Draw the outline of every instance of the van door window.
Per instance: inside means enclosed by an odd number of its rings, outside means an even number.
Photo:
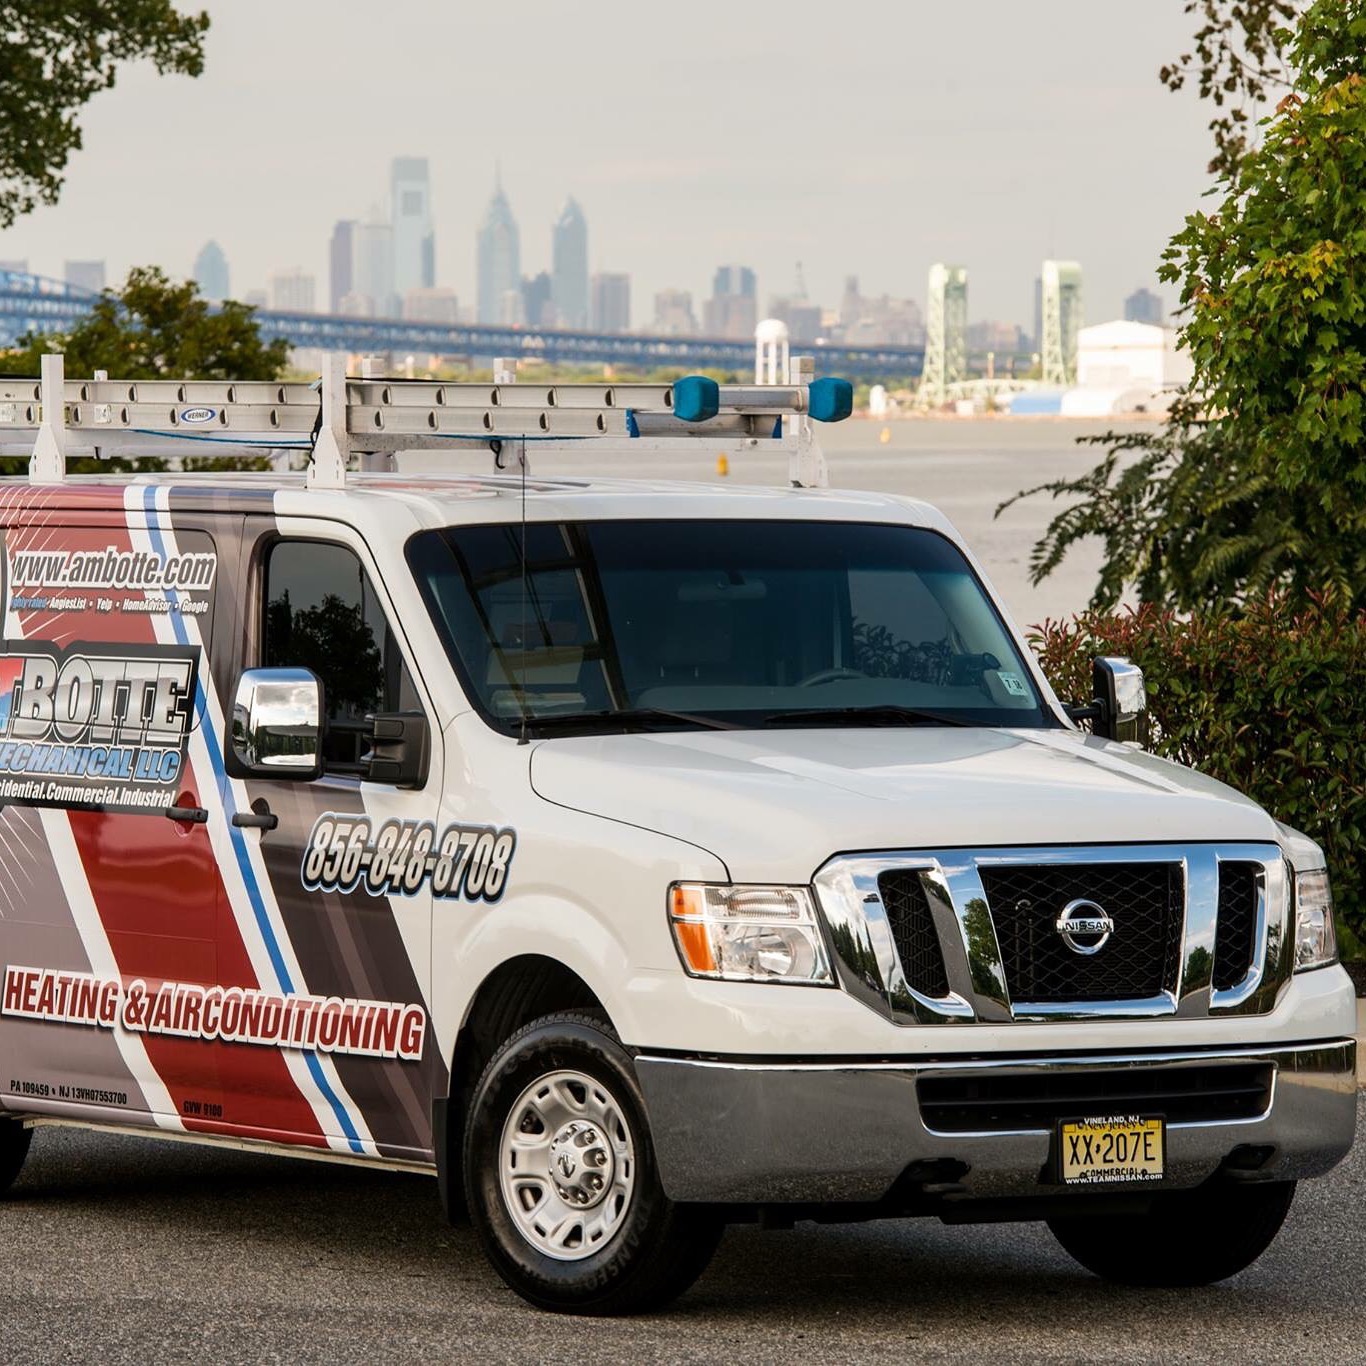
[[[331,542],[278,540],[267,550],[261,662],[266,667],[307,667],[322,679],[328,724],[324,747],[324,768],[331,773],[360,775],[367,714],[420,709],[417,693],[395,637],[363,565],[351,549]]]

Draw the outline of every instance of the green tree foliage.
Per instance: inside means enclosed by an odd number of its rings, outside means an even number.
[[[270,380],[280,376],[289,350],[284,340],[263,343],[251,307],[228,300],[212,312],[193,281],[172,282],[156,267],[133,268],[120,291],[105,291],[93,308],[68,334],[30,335],[0,360],[9,374],[38,375],[44,352],[63,351],[69,377],[89,376],[100,368],[119,379],[193,378],[211,380]]]
[[[1181,90],[1193,76],[1200,97],[1213,103],[1217,110],[1209,125],[1216,149],[1208,169],[1217,176],[1231,176],[1253,144],[1256,110],[1291,84],[1284,51],[1289,34],[1286,25],[1294,19],[1298,7],[1294,0],[1186,0],[1184,12],[1200,18],[1191,49],[1160,69],[1159,78],[1170,91]]]
[[[1343,952],[1358,957],[1366,946],[1366,707],[1366,612],[1312,597],[1299,606],[1284,594],[1251,599],[1242,610],[1212,610],[1188,620],[1150,606],[1118,614],[1088,613],[1068,623],[1045,622],[1030,639],[1060,697],[1089,697],[1092,658],[1099,654],[1128,656],[1145,670],[1155,752],[1195,768],[1246,793],[1280,819],[1310,835],[1324,848],[1332,877]]]
[[[171,282],[157,267],[133,268],[120,291],[105,290],[92,310],[66,334],[27,335],[15,350],[0,354],[0,370],[10,375],[39,376],[43,353],[62,351],[68,378],[90,377],[99,369],[118,379],[272,380],[279,377],[286,363],[288,344],[282,340],[263,343],[251,307],[229,300],[211,311],[193,282]],[[163,461],[153,459],[129,461],[77,459],[68,465],[75,472],[110,472],[130,469],[153,470],[166,467]],[[196,468],[261,468],[261,460],[227,458],[196,462]],[[0,473],[20,473],[28,467],[21,458],[0,461]]]
[[[1297,84],[1265,124],[1261,146],[1247,150],[1221,188],[1222,201],[1214,212],[1192,214],[1165,254],[1161,278],[1180,284],[1186,321],[1181,334],[1196,366],[1193,388],[1161,431],[1100,438],[1110,452],[1088,475],[1031,489],[1072,500],[1052,523],[1031,557],[1032,578],[1038,583],[1082,537],[1101,536],[1107,558],[1091,605],[1112,607],[1130,585],[1144,602],[1172,602],[1185,609],[1241,600],[1275,588],[1300,601],[1317,592],[1366,606],[1366,212],[1366,0],[1317,0],[1285,41]]]
[[[114,86],[119,66],[135,60],[151,60],[159,72],[198,76],[203,68],[203,36],[209,25],[208,14],[180,15],[167,0],[0,0],[0,230],[40,203],[55,204],[70,154],[82,146],[78,115],[95,93]]]

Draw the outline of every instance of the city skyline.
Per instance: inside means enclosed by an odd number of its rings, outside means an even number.
[[[508,35],[506,14],[458,11],[381,24],[352,0],[270,7],[258,0],[212,1],[206,72],[199,80],[162,79],[135,67],[91,104],[61,204],[35,212],[0,237],[0,258],[26,258],[45,274],[60,274],[64,259],[106,259],[111,281],[135,264],[158,263],[176,275],[190,275],[194,253],[212,237],[228,252],[238,293],[264,286],[270,272],[296,265],[323,282],[332,222],[389,195],[384,171],[395,152],[428,158],[437,281],[467,301],[476,297],[473,238],[498,158],[506,191],[527,231],[525,274],[551,268],[546,231],[572,193],[593,225],[589,270],[630,273],[638,326],[659,291],[687,289],[699,307],[718,261],[745,261],[759,272],[761,298],[788,294],[795,261],[803,261],[810,298],[835,306],[846,275],[857,273],[867,296],[918,297],[930,262],[962,259],[974,268],[974,313],[1029,324],[1037,262],[1051,255],[1085,262],[1094,317],[1117,316],[1136,286],[1154,287],[1160,250],[1207,187],[1208,140],[1198,103],[1161,90],[1155,69],[1189,43],[1189,24],[1177,7],[1137,19],[1121,0],[1042,0],[1031,8],[963,6],[945,14],[870,0],[858,20],[813,43],[811,29],[703,0],[694,14],[700,32],[723,28],[728,41],[693,52],[668,43],[664,19],[606,0],[599,23],[583,27],[556,6],[530,3],[544,40],[519,58],[514,100],[496,62],[474,62],[453,86],[445,69],[451,49],[498,51]],[[390,119],[356,119],[358,93],[373,86],[376,70],[402,70],[402,93]],[[613,61],[609,35],[629,18],[650,61]],[[298,82],[303,57],[329,72],[327,82]],[[600,70],[610,60],[613,80],[566,80],[567,72]],[[117,170],[129,148],[137,149],[139,176]],[[968,44],[971,65],[937,59]]]

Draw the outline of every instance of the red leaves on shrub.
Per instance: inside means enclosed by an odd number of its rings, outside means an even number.
[[[1366,614],[1320,597],[1296,608],[1283,596],[1273,595],[1251,601],[1240,610],[1208,611],[1189,617],[1147,606],[1114,614],[1086,612],[1068,622],[1044,621],[1029,637],[1058,695],[1068,701],[1090,699],[1092,658],[1099,654],[1126,655],[1145,670],[1155,752],[1198,769],[1251,796],[1281,820],[1309,834],[1326,849],[1345,951],[1366,954],[1366,718]]]

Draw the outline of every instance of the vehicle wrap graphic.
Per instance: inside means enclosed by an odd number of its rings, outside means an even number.
[[[150,984],[139,978],[128,983],[84,973],[11,966],[6,967],[0,1015],[187,1038],[416,1061],[422,1057],[426,1023],[425,1010],[420,1005],[305,995],[284,995],[247,988],[174,982]]]
[[[310,891],[327,890],[346,894],[362,891],[370,895],[416,895],[426,884],[435,898],[497,901],[503,895],[516,845],[515,830],[481,825],[451,824],[438,837],[433,822],[395,819],[387,820],[373,833],[370,818],[327,810],[317,818],[307,842],[300,872],[302,885]]]
[[[231,780],[224,768],[224,709],[244,661],[240,650],[250,586],[245,570],[258,542],[281,535],[271,491],[247,486],[96,485],[73,480],[58,488],[12,482],[0,489],[0,603],[11,678],[0,690],[11,710],[29,656],[53,660],[53,727],[62,701],[82,706],[81,669],[62,683],[62,666],[73,658],[134,661],[132,676],[117,680],[119,732],[109,746],[180,750],[179,772],[158,801],[203,805],[209,816],[203,825],[149,818],[145,810],[0,802],[0,963],[35,965],[14,970],[89,980],[108,1010],[117,983],[118,1022],[66,1022],[24,1013],[0,1013],[0,1111],[69,1114],[74,1106],[117,1108],[121,1121],[319,1147],[347,1154],[422,1160],[431,1158],[431,1099],[447,1086],[446,1062],[434,1045],[424,958],[415,924],[423,903],[412,896],[344,897],[299,885],[300,852],[323,806],[383,823],[400,796],[363,794],[362,786]],[[141,687],[141,713],[127,695],[147,660],[193,664],[183,694],[187,730],[162,745],[152,714],[157,682]],[[264,798],[281,821],[269,834],[235,826],[231,818]],[[125,1028],[121,1013],[139,981],[150,1010],[145,1028]],[[2,735],[0,743],[95,746],[92,736],[65,739],[54,732],[42,741]],[[54,983],[52,1008],[89,1010],[89,987],[63,1003]],[[128,578],[127,587],[74,584],[72,565],[89,578]],[[36,676],[33,724],[45,718],[46,679]],[[88,725],[110,727],[94,689]],[[19,584],[8,578],[16,559],[25,578],[68,580]],[[45,776],[0,773],[0,781],[29,782]],[[166,696],[180,691],[158,675]]]
[[[6,553],[5,570],[7,601],[12,608],[25,611],[75,612],[184,613],[197,616],[206,613],[217,572],[217,554],[210,551],[168,555],[121,548],[111,544],[98,549],[67,550],[47,548]]]
[[[172,805],[185,762],[185,743],[192,723],[199,651],[178,647],[124,645],[115,650],[86,643],[63,648],[48,642],[6,640],[0,660],[0,801],[37,805],[94,806],[109,810],[159,812]]]

